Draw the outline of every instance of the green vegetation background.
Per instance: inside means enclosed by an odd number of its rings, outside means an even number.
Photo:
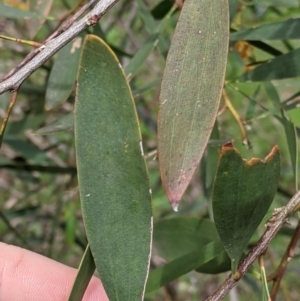
[[[37,135],[37,130],[69,114],[74,107],[74,88],[66,101],[49,110],[45,111],[45,96],[50,73],[57,56],[55,56],[29,78],[23,85],[6,131],[0,154],[0,241],[20,246],[50,257],[73,267],[77,267],[87,242],[82,221],[76,175],[74,139],[72,130],[49,135]],[[226,78],[226,90],[230,101],[244,122],[247,137],[243,137],[237,121],[222,100],[217,123],[219,138],[211,139],[205,155],[180,206],[179,213],[174,213],[162,189],[155,155],[147,159],[153,196],[153,214],[156,222],[164,218],[183,216],[194,217],[209,217],[209,206],[211,185],[209,173],[216,162],[211,162],[209,154],[215,153],[224,142],[231,141],[245,158],[257,157],[264,158],[275,144],[279,146],[282,158],[282,168],[278,194],[270,209],[283,206],[295,191],[293,171],[283,125],[273,116],[276,104],[272,90],[276,89],[281,103],[300,91],[299,77],[272,81],[272,86],[268,83],[238,83],[235,79],[254,64],[274,57],[270,54],[248,43],[231,41],[230,46]],[[134,95],[142,130],[144,150],[147,155],[156,149],[156,123],[160,82],[167,52],[179,13],[178,9],[166,23],[161,32],[164,42],[153,50],[143,64],[133,76],[130,82]],[[90,28],[89,32],[101,36],[115,51],[125,68],[137,51],[143,47],[152,32],[145,14],[137,1],[121,1],[108,12],[95,27]],[[298,1],[277,0],[273,1],[230,1],[237,4],[236,9],[232,10],[232,28],[238,30],[300,16],[300,5]],[[146,296],[146,300],[200,300],[210,295],[222,281],[223,275],[207,275],[191,272],[168,286]],[[31,49],[26,46],[0,39],[0,76],[2,77],[20,62]],[[49,14],[54,20],[49,18],[40,28],[33,39],[40,42],[53,31],[58,21],[78,1],[72,0],[55,0]],[[278,300],[299,300],[299,255],[289,265]],[[20,19],[8,19],[0,15],[0,34],[30,40],[31,23]],[[271,244],[268,266],[272,269],[277,265],[288,243],[294,224],[291,219],[292,226],[281,231]],[[250,273],[236,288],[242,300],[259,298],[260,286]],[[155,24],[159,24],[172,4],[172,1],[144,1],[155,20]],[[268,45],[284,53],[300,47],[300,40],[283,40],[267,41]],[[286,115],[300,128],[300,109],[297,104],[298,99],[294,98],[292,104],[284,106]],[[0,96],[0,116],[4,116],[10,97],[9,93]],[[153,261],[156,265],[162,262],[153,251]],[[245,143],[246,139],[253,145],[250,150]],[[261,234],[264,228],[263,223],[257,232]],[[6,1],[15,7],[20,4]],[[178,299],[173,299],[172,294],[176,295]],[[205,169],[208,173],[202,177]]]

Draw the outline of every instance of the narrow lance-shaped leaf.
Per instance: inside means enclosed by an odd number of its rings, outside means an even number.
[[[78,67],[81,49],[82,43],[82,37],[77,37],[58,52],[57,56],[49,77],[46,93],[46,102],[45,104],[46,110],[49,110],[60,104],[66,100],[70,95],[74,86],[77,74]]]
[[[269,155],[263,161],[257,158],[253,158],[248,161],[243,159],[237,151],[230,145],[225,145],[221,151],[219,163],[215,179],[213,191],[213,206],[214,220],[219,234],[224,247],[232,261],[232,269],[234,274],[236,267],[251,237],[267,212],[277,191],[277,187],[280,174],[280,154],[277,146],[274,147]]]
[[[289,19],[284,21],[268,24],[263,25],[255,28],[247,29],[235,32],[230,34],[230,41],[241,40],[255,41],[264,40],[273,40],[300,39],[300,18],[295,19]]]
[[[158,122],[158,153],[162,182],[167,195],[174,209],[177,210],[179,202],[190,181],[193,174],[198,165],[207,143],[215,120],[223,87],[228,48],[229,23],[228,0],[185,0],[172,41],[168,56],[161,87]]]
[[[298,190],[298,169],[297,165],[298,159],[298,142],[296,130],[295,126],[291,120],[287,117],[284,110],[283,110],[281,101],[278,93],[274,85],[270,82],[264,82],[264,86],[267,94],[269,98],[273,103],[275,108],[274,107],[275,112],[282,116],[280,117],[276,115],[275,116],[282,124],[284,128],[288,148],[291,160],[291,163],[294,175],[295,183],[295,189]]]
[[[74,114],[75,113],[71,112],[70,113],[54,121],[48,125],[44,127],[41,128],[35,132],[35,134],[40,135],[44,135],[55,134],[64,131],[73,131],[74,127]]]
[[[28,0],[29,6],[29,10],[37,13],[40,15],[44,16],[44,18],[36,19],[32,18],[27,20],[28,33],[30,38],[33,39],[41,27],[44,23],[51,9],[53,2],[53,0]]]
[[[299,7],[299,3],[298,0],[255,0],[253,1],[255,5],[265,6],[266,7],[270,6],[279,7],[292,7],[297,8]]]
[[[88,244],[85,251],[80,264],[72,289],[69,296],[68,301],[81,301],[84,295],[86,289],[92,277],[95,270],[95,265],[93,257],[90,248]]]
[[[96,267],[110,301],[134,301],[143,300],[144,288],[148,272],[152,223],[149,185],[147,172],[143,156],[141,138],[136,111],[130,89],[123,71],[115,55],[103,41],[95,36],[88,36],[85,41],[79,69],[77,94],[75,112],[75,139],[77,158],[78,178],[83,215],[87,236]]]
[[[159,256],[169,261],[174,260],[191,252],[197,250],[199,250],[210,242],[220,243],[220,239],[213,222],[207,219],[181,217],[177,218],[167,219],[160,221],[154,225],[153,240],[153,245],[156,252]],[[225,250],[223,248],[223,252],[213,253],[211,258],[206,263],[202,263],[200,268],[197,267],[197,271],[203,273],[215,274],[230,270],[230,260]]]
[[[239,81],[250,81],[254,82],[265,81],[269,81],[279,79],[291,78],[296,77],[300,75],[300,49],[296,49],[288,53],[281,55],[266,63],[264,63],[257,67],[252,70],[248,71],[238,78]]]
[[[297,192],[298,188],[298,142],[296,130],[295,126],[291,120],[287,118],[287,117],[285,113],[282,108],[281,110],[281,114],[282,116],[281,120],[284,127],[287,143],[291,160],[291,163],[294,175],[295,183],[295,188]]]
[[[42,16],[40,16],[34,12],[22,10],[21,9],[9,6],[2,3],[0,3],[0,17],[2,17],[14,19],[35,19],[42,18]]]
[[[239,4],[239,0],[229,0],[229,4],[230,18],[230,23],[232,22],[236,14],[240,3]]]
[[[198,268],[212,260],[223,252],[222,244],[218,241],[213,241],[187,254],[183,255],[164,265],[150,272],[146,288],[146,291],[149,292],[157,289],[171,281],[197,268]]]

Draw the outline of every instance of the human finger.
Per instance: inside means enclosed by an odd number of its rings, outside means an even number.
[[[46,257],[18,247],[5,244],[0,242],[0,301],[7,301],[66,301],[72,287],[76,274],[76,269],[64,265]],[[82,301],[109,301],[99,278],[93,277],[90,282],[86,292]]]

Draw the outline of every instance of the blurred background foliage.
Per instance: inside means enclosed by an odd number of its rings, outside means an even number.
[[[134,96],[142,131],[145,153],[149,155],[147,159],[153,196],[153,211],[155,222],[174,217],[186,217],[209,218],[211,190],[220,146],[230,140],[243,156],[248,159],[253,157],[264,158],[275,144],[280,147],[282,166],[278,192],[265,220],[270,217],[273,208],[284,206],[297,189],[295,178],[298,167],[297,149],[293,152],[291,145],[296,142],[299,134],[300,120],[299,96],[300,92],[299,77],[268,81],[244,82],[237,80],[241,75],[268,60],[299,48],[300,40],[285,38],[290,27],[282,27],[282,37],[275,40],[253,40],[231,39],[230,43],[224,95],[215,127],[204,157],[180,206],[179,213],[174,213],[162,189],[155,155],[156,145],[156,123],[160,83],[167,53],[180,9],[173,9],[173,0],[120,0],[101,20],[97,25],[88,29],[85,34],[92,33],[101,37],[112,47],[127,73]],[[17,103],[9,120],[0,154],[0,237],[3,242],[20,246],[50,257],[71,266],[77,267],[87,242],[81,216],[79,195],[77,185],[72,113],[74,101],[76,70],[82,41],[77,40],[64,48],[25,81],[21,88]],[[48,1],[26,0],[4,0],[0,9],[0,35],[42,42],[56,29],[59,24],[85,3],[81,0],[58,0]],[[261,0],[245,1],[231,0],[230,7],[232,32],[275,22],[283,21],[300,16],[300,5],[298,0]],[[161,289],[147,295],[145,300],[202,300],[212,294],[224,278],[223,274],[211,275],[191,272]],[[32,49],[28,46],[0,39],[0,74],[1,78],[18,64]],[[296,255],[283,280],[278,300],[299,300],[299,256]],[[283,229],[273,241],[266,257],[267,270],[273,271],[285,250],[297,221],[291,218],[291,227]],[[253,270],[247,274],[226,300],[244,300],[251,298],[258,300],[262,289]],[[0,96],[0,114],[3,118],[11,96],[8,92]],[[158,266],[165,262],[154,247],[152,258],[152,267]],[[250,243],[255,242],[264,229],[263,222]],[[66,47],[71,51],[72,57],[64,53]],[[13,12],[4,9],[4,5],[14,8]],[[285,64],[277,67],[285,71]],[[44,18],[33,17],[32,12]]]

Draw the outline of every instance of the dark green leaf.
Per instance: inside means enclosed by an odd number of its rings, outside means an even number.
[[[68,301],[81,301],[84,295],[86,289],[92,277],[96,267],[94,261],[89,245],[88,245],[85,251],[80,264],[71,292],[69,296]]]
[[[264,161],[254,158],[248,161],[243,159],[231,145],[224,146],[221,151],[219,164],[214,184],[213,193],[213,210],[215,223],[222,242],[226,251],[233,262],[234,267],[237,265],[251,237],[262,220],[271,204],[276,192],[280,173],[280,157],[278,147],[274,147],[271,153],[266,157]]]
[[[275,115],[281,122],[283,124],[286,138],[289,152],[291,160],[291,163],[294,175],[295,183],[295,189],[298,190],[298,169],[297,165],[298,159],[298,150],[297,135],[295,126],[292,121],[288,119],[282,107],[281,101],[276,89],[271,82],[265,82],[264,85],[266,91],[270,99],[274,104],[274,112],[278,112],[281,118]]]
[[[207,219],[189,218],[173,218],[164,220],[163,220],[155,224],[153,235],[153,246],[158,255],[169,261],[170,261],[187,254],[202,247],[211,242],[219,242],[220,240],[217,232],[214,223]],[[197,270],[198,272],[214,274],[226,271],[230,269],[230,260],[224,249],[223,252],[216,254],[206,263]]]
[[[127,75],[131,75],[135,73],[142,65],[145,61],[154,48],[157,43],[159,38],[159,35],[160,34],[156,33],[151,35],[131,60],[124,70]]]
[[[205,173],[204,171],[205,177],[203,178],[202,176],[203,184],[203,188],[205,195],[209,200],[211,196],[211,192],[215,175],[217,168],[218,161],[219,155],[219,149],[220,149],[219,145],[211,144],[209,143],[206,149],[206,156],[201,160],[205,159]],[[210,138],[210,142],[217,141],[219,141],[220,137],[219,133],[218,124],[217,120],[216,119]]]
[[[168,56],[161,87],[158,123],[158,153],[162,182],[167,195],[174,209],[176,210],[180,200],[189,183],[194,172],[198,165],[204,151],[213,127],[217,113],[222,90],[226,66],[228,46],[229,22],[228,1],[208,0],[185,0],[172,41]]]
[[[146,27],[148,32],[152,33],[154,31],[156,27],[156,23],[153,17],[148,8],[142,0],[136,0],[137,4],[138,4],[139,12],[144,22],[145,26]]]
[[[239,0],[229,0],[229,9],[230,19],[230,23],[232,22],[237,12],[239,5]]]
[[[104,42],[95,36],[90,35],[86,38],[80,63],[75,111],[75,141],[77,157],[78,177],[84,222],[88,239],[98,272],[110,301],[135,301],[143,299],[144,287],[148,271],[151,235],[151,201],[147,172],[143,156],[141,137],[135,108],[130,89],[123,71],[116,57]]]
[[[41,128],[35,132],[35,134],[40,135],[45,135],[54,134],[65,131],[72,131],[74,127],[74,113],[72,112],[68,114],[46,126]]]
[[[287,143],[291,160],[291,163],[294,175],[295,183],[295,188],[297,192],[298,188],[298,142],[296,130],[295,126],[291,120],[286,117],[285,112],[281,109],[282,118],[281,119],[282,122],[284,127]]]
[[[172,7],[173,6],[175,1],[173,0],[163,0],[155,6],[152,10],[151,13],[155,19],[162,19],[168,12]]]
[[[150,34],[150,35],[159,34],[156,41],[155,46],[157,43],[157,47],[164,56],[167,52],[169,47],[169,44],[161,33],[161,32],[165,26],[174,10],[172,6],[164,18],[161,22],[157,24],[149,10],[142,0],[137,0],[138,5],[140,14],[144,22],[146,29]]]
[[[211,242],[195,251],[193,251],[174,260],[150,272],[146,288],[146,293],[157,289],[171,281],[203,265],[215,257],[223,252],[223,248],[221,242]]]
[[[290,52],[286,54],[281,55],[266,63],[264,63],[256,68],[245,73],[237,80],[241,81],[251,81],[255,82],[262,81],[272,81],[270,80],[289,78],[296,77],[300,75],[300,48]]]
[[[278,94],[276,89],[272,83],[267,81],[266,80],[263,84],[264,87],[269,98],[273,104],[275,111],[279,112],[280,106],[281,106],[281,102]]]
[[[298,8],[299,6],[299,2],[296,0],[254,0],[254,2],[256,5],[265,6],[283,7],[291,7]]]
[[[0,3],[0,16],[2,17],[14,19],[38,19],[42,17],[35,13],[34,12],[26,11],[16,8]]]
[[[263,25],[259,27],[250,29],[243,30],[236,32],[230,34],[230,41],[243,40],[271,40],[294,39],[300,39],[300,18],[295,19],[290,19],[280,22]]]
[[[7,144],[17,152],[24,158],[33,162],[37,164],[44,164],[49,162],[49,160],[47,157],[45,152],[33,144],[23,139],[14,136],[10,136],[6,135],[5,137],[4,135],[3,143]]]

